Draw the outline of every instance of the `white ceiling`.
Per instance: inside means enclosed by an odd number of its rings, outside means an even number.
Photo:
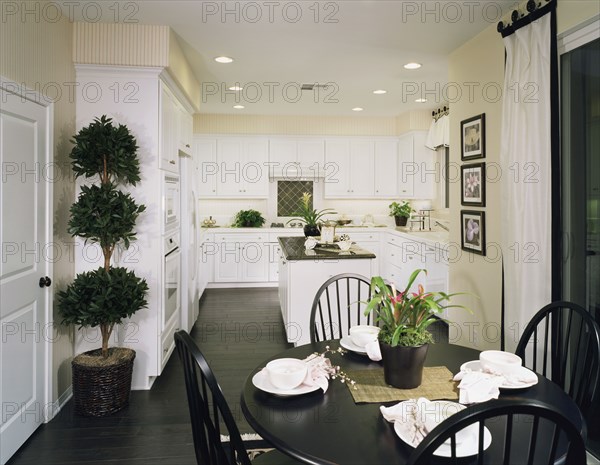
[[[448,54],[488,26],[498,22],[502,13],[514,7],[515,1],[396,1],[392,0],[362,1],[353,0],[331,1],[298,0],[294,1],[221,2],[179,1],[139,1],[135,17],[140,23],[169,25],[178,36],[185,54],[204,89],[201,113],[223,113],[300,115],[395,116],[411,109],[436,108],[445,103],[443,88],[447,82]],[[296,103],[298,86],[304,83],[334,83],[316,95],[313,91],[303,92]],[[415,72],[404,69],[402,65],[414,60],[424,66]],[[230,64],[218,64],[212,59],[221,55],[231,56],[235,61]],[[245,88],[238,97],[225,89],[237,83]],[[421,91],[429,90],[427,103],[414,103]],[[386,89],[386,95],[373,95],[375,89]],[[236,103],[246,106],[244,110],[232,109]],[[363,113],[352,112],[353,107],[364,107]],[[222,16],[225,7],[232,13]],[[302,17],[293,21],[299,11]]]

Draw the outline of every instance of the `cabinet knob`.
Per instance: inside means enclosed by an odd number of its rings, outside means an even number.
[[[190,148],[190,144],[188,144],[184,145],[188,148]]]
[[[176,163],[175,160],[169,160],[169,163],[173,165],[177,164]]]
[[[51,283],[51,279],[47,276],[43,277],[42,276],[39,280],[39,287],[42,288],[46,287],[50,287]]]

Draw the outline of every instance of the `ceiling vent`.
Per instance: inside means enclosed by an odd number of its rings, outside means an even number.
[[[312,91],[316,88],[321,88],[325,89],[330,86],[326,85],[328,84],[302,84],[301,86],[301,90],[304,91]]]

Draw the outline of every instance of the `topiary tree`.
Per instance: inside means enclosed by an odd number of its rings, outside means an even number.
[[[89,179],[99,176],[99,184],[86,185],[82,187],[77,202],[72,205],[68,231],[71,235],[84,238],[86,242],[97,243],[101,247],[104,258],[104,266],[92,271],[78,274],[66,290],[58,293],[58,307],[64,324],[75,324],[80,327],[100,327],[102,338],[102,356],[109,357],[108,343],[114,326],[140,309],[147,306],[146,296],[148,289],[147,282],[124,268],[111,266],[111,258],[117,244],[127,249],[136,236],[134,229],[138,217],[145,209],[145,205],[138,205],[130,194],[121,192],[117,187],[121,183],[134,185],[141,180],[136,140],[125,125],[114,126],[110,118],[103,116],[79,131],[73,139],[74,146],[70,154],[72,168],[77,177]]]

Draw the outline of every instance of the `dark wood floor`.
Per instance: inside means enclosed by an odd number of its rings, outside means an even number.
[[[173,354],[163,373],[156,381],[150,391],[134,391],[131,395],[130,405],[121,412],[106,418],[82,418],[73,413],[71,402],[48,424],[42,425],[10,461],[8,465],[57,465],[61,464],[112,465],[195,465],[182,369],[177,356]],[[200,316],[191,334],[209,360],[242,432],[252,432],[241,413],[239,399],[242,384],[250,372],[263,360],[290,347],[285,340],[276,289],[216,289],[207,291],[200,305]]]

